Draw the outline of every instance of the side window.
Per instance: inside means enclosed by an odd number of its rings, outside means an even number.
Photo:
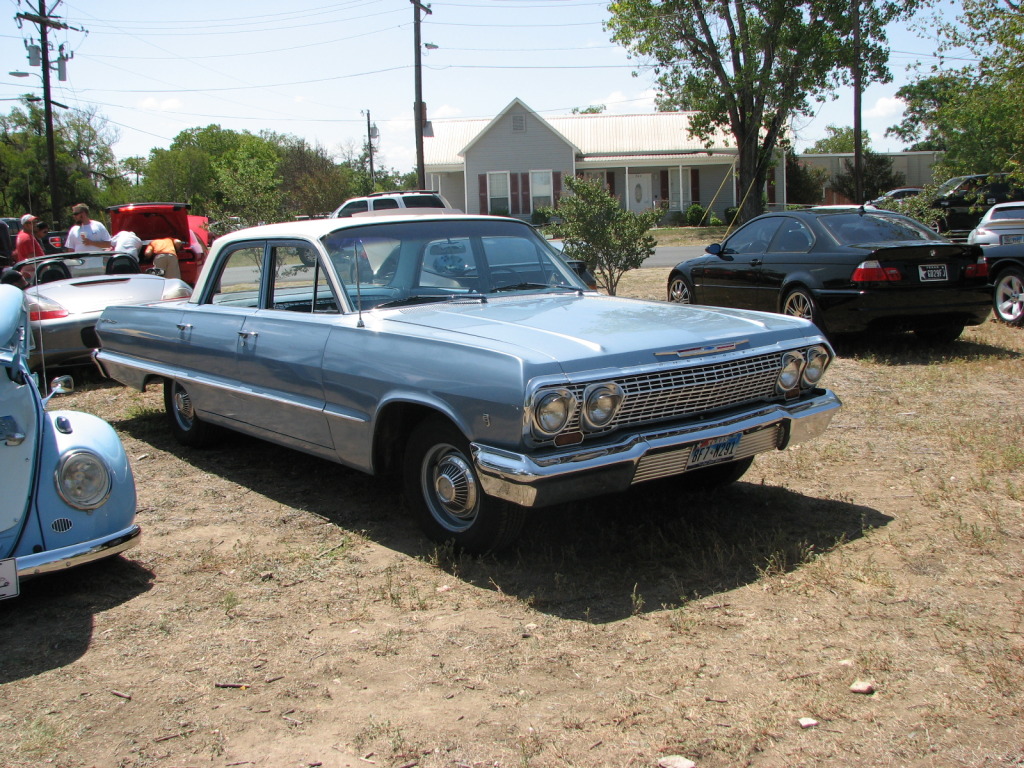
[[[220,272],[213,292],[207,303],[255,308],[259,308],[260,285],[263,268],[264,244],[241,244],[222,259]]]
[[[345,205],[339,210],[338,217],[349,217],[356,213],[366,212],[368,209],[368,201],[364,200],[356,200]]]
[[[271,244],[271,262],[273,273],[270,307],[274,309],[310,313],[339,312],[339,305],[318,259],[316,249],[307,244]]]
[[[752,221],[740,229],[725,242],[725,251],[741,254],[756,254],[765,252],[782,220],[777,217],[768,218]]]
[[[793,219],[786,219],[777,233],[769,249],[770,252],[785,252],[789,253],[796,252],[804,253],[809,250],[813,242],[812,234],[803,222]]]
[[[373,210],[396,209],[400,206],[397,200],[393,198],[381,198],[374,200]]]

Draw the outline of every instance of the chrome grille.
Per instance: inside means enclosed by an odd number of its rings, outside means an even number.
[[[632,483],[637,483],[676,475],[684,472],[693,446],[689,445],[678,449],[645,455],[639,462]],[[766,428],[746,433],[742,437],[734,455],[734,459],[740,459],[755,455],[778,447],[782,430],[781,426],[777,424]]]
[[[662,371],[614,380],[624,392],[623,404],[615,420],[605,431],[628,425],[665,420],[729,407],[745,403],[774,399],[777,375],[781,367],[781,352],[728,362]],[[586,384],[568,386],[581,406]],[[579,409],[565,431],[573,431],[580,428]]]

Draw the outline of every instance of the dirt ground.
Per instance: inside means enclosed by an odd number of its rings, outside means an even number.
[[[474,560],[429,544],[404,513],[402,498],[392,484],[268,444],[235,436],[213,451],[185,449],[170,439],[158,390],[140,394],[92,376],[58,406],[95,412],[112,422],[124,440],[138,484],[142,545],[121,558],[24,584],[20,598],[0,602],[0,765],[7,767],[119,768],[208,766],[429,768],[683,765],[682,757],[702,768],[742,766],[1024,766],[1024,397],[1024,331],[989,323],[945,349],[922,349],[912,338],[844,343],[826,381],[846,404],[823,439],[760,458],[741,482],[715,493],[687,494],[672,482],[651,483],[626,494],[534,513],[517,550]],[[623,283],[625,294],[662,297],[666,271],[642,270]]]

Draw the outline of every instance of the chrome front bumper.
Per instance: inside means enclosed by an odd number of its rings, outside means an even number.
[[[733,459],[741,459],[772,449],[782,449],[811,439],[823,433],[842,403],[830,390],[822,390],[819,395],[791,404],[779,404],[731,413],[721,418],[667,428],[663,427],[632,434],[617,443],[592,447],[578,446],[568,451],[536,457],[474,443],[472,449],[483,489],[490,495],[527,507],[539,507],[624,490],[635,483],[684,473],[694,443],[743,433]]]
[[[112,556],[136,546],[140,543],[141,529],[136,523],[132,526],[101,538],[54,550],[40,552],[15,558],[19,580],[63,570],[100,559]]]

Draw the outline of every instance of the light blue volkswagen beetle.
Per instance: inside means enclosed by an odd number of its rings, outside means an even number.
[[[97,416],[73,411],[47,411],[27,364],[29,349],[28,321],[22,291],[12,285],[0,285],[0,487],[0,599],[17,596],[21,579],[53,572],[120,553],[139,544],[140,528],[135,522],[136,498],[134,479],[123,447],[113,428]],[[70,378],[54,380],[54,392],[70,392]]]

